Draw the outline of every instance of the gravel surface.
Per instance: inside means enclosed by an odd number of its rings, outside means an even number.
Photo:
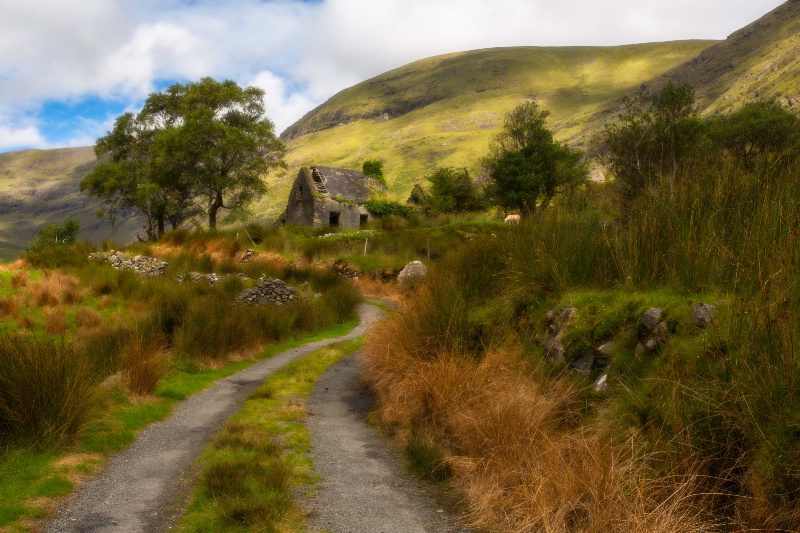
[[[212,387],[189,398],[180,404],[168,419],[151,425],[140,434],[135,444],[110,458],[106,472],[82,486],[77,496],[62,507],[54,521],[45,529],[49,532],[153,532],[166,531],[173,527],[185,505],[198,473],[193,467],[193,462],[212,436],[219,431],[223,422],[240,409],[242,401],[270,375],[286,364],[331,343],[362,336],[382,314],[375,306],[361,305],[358,310],[361,322],[359,326],[343,337],[310,343],[276,355],[215,383]]]
[[[311,512],[311,531],[330,531],[336,533],[454,533],[467,531],[446,509],[438,505],[431,496],[432,488],[403,472],[402,461],[392,453],[377,431],[365,423],[365,417],[372,405],[373,400],[360,381],[360,354],[355,354],[334,365],[320,378],[308,403],[309,412],[308,427],[311,434],[312,456],[316,471],[323,477],[320,492],[303,503]]]

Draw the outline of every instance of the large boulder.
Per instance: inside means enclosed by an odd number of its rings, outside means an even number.
[[[404,267],[398,276],[397,281],[399,286],[404,288],[417,286],[427,275],[427,268],[421,261],[413,261]]]

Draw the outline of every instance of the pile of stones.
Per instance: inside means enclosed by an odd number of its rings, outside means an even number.
[[[245,290],[234,299],[235,303],[239,303],[251,305],[259,305],[274,304],[283,305],[294,299],[300,293],[294,288],[289,286],[283,281],[279,279],[272,279],[261,277],[258,281],[255,287]]]
[[[257,253],[254,249],[247,249],[244,255],[240,261],[240,263],[245,263],[251,260]]]
[[[361,272],[358,266],[348,263],[340,259],[336,261],[333,265],[333,270],[339,275],[346,278],[351,279],[357,279],[361,276]]]
[[[157,258],[138,255],[131,257],[126,256],[123,252],[112,250],[107,253],[98,252],[89,255],[89,260],[98,260],[107,261],[111,266],[117,270],[131,270],[143,275],[156,276],[163,276],[169,264],[162,261]]]

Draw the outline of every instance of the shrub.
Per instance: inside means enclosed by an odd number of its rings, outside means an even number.
[[[64,442],[74,437],[83,426],[93,401],[97,377],[83,352],[71,344],[60,343],[50,339],[38,339],[30,337],[12,338],[5,336],[0,338],[0,440],[37,445],[48,445]]]
[[[4,298],[0,298],[0,318],[4,318],[6,316],[10,316],[16,318],[19,314],[21,307],[21,301],[19,296],[9,296]]]

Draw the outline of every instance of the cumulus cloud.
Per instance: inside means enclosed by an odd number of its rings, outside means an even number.
[[[15,139],[32,146],[74,142],[103,134],[105,130],[91,132],[91,124],[76,118],[76,132],[67,139],[51,139],[43,135],[48,117],[41,115],[44,102],[66,102],[97,98],[128,102],[130,107],[139,106],[148,93],[172,81],[194,80],[206,75],[263,87],[267,93],[267,108],[279,131],[333,94],[353,84],[409,62],[437,54],[488,47],[526,45],[608,45],[694,38],[722,38],[780,4],[783,0],[626,0],[561,0],[347,0],[300,1],[296,0],[83,0],[79,5],[61,0],[0,0],[0,129],[6,146],[17,146]]]

